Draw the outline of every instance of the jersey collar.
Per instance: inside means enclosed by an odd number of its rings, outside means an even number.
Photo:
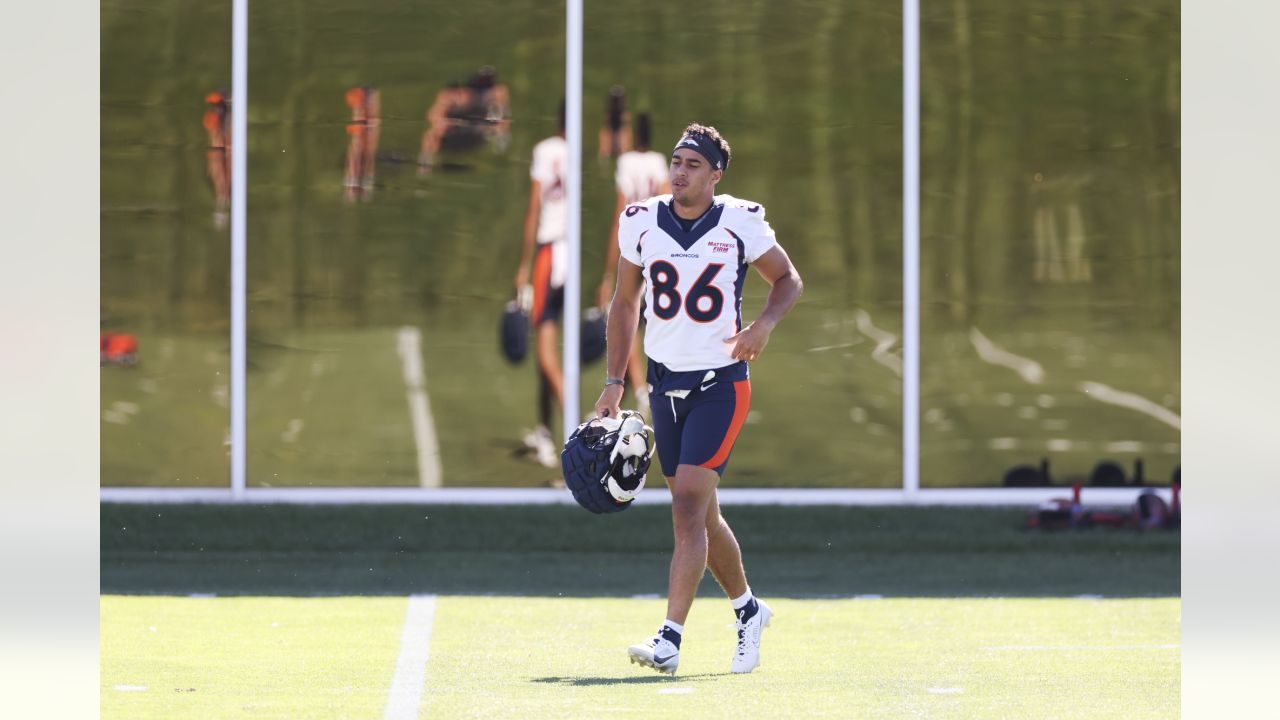
[[[686,232],[674,215],[674,211],[669,202],[659,202],[660,208],[658,214],[658,226],[681,246],[686,251],[712,229],[718,225],[724,208],[723,202],[717,202],[713,200],[713,204],[692,226],[690,230]]]

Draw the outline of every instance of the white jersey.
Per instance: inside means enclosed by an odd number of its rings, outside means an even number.
[[[627,207],[620,216],[618,239],[621,258],[641,267],[644,275],[647,325],[643,343],[647,356],[675,371],[714,369],[732,364],[732,344],[724,341],[742,329],[741,299],[748,266],[776,244],[775,234],[765,219],[765,209],[760,205],[725,195],[714,196],[712,208],[686,233],[670,207],[672,195],[666,194]]]
[[[531,179],[539,182],[541,191],[539,220],[536,239],[539,244],[563,240],[566,232],[566,210],[564,177],[567,167],[567,147],[565,139],[557,136],[544,139],[535,145],[530,170]]]
[[[668,171],[668,160],[662,154],[652,151],[644,152],[630,151],[618,156],[615,177],[616,188],[627,204],[643,201],[658,194],[669,178]]]

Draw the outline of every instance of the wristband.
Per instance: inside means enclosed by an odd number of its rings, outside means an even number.
[[[625,386],[625,381],[620,378],[606,377],[605,384],[604,382],[605,388],[612,385]]]

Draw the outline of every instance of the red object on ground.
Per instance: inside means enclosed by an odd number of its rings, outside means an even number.
[[[100,338],[100,363],[132,364],[137,361],[138,342],[135,335],[126,333],[101,333]]]

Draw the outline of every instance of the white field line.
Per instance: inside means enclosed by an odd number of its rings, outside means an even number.
[[[843,349],[853,347],[863,342],[860,338],[852,342],[810,348],[805,352],[823,352],[836,349]]]
[[[436,601],[436,595],[411,595],[408,601],[395,672],[383,718],[387,720],[414,719],[419,718],[419,708],[424,690]]]
[[[890,348],[897,342],[897,336],[873,325],[869,313],[860,308],[855,311],[855,318],[858,329],[877,344],[871,353],[872,359],[888,368],[901,378],[902,375],[902,359],[890,352]]]
[[[421,356],[421,336],[418,328],[406,326],[400,329],[398,337],[398,351],[402,364],[403,374],[410,411],[417,454],[420,485],[425,488],[436,488],[441,486],[441,469],[436,434],[425,388],[425,378]]]
[[[1117,390],[1104,384],[1095,382],[1082,382],[1077,386],[1079,390],[1093,399],[1106,403],[1128,408],[1147,415],[1167,424],[1181,431],[1181,419],[1179,415],[1156,403],[1138,395]]]
[[[997,346],[975,327],[971,327],[969,337],[981,359],[991,364],[1010,368],[1020,375],[1026,382],[1033,384],[1040,384],[1044,382],[1045,372],[1040,364],[1032,360],[1014,354]]]

